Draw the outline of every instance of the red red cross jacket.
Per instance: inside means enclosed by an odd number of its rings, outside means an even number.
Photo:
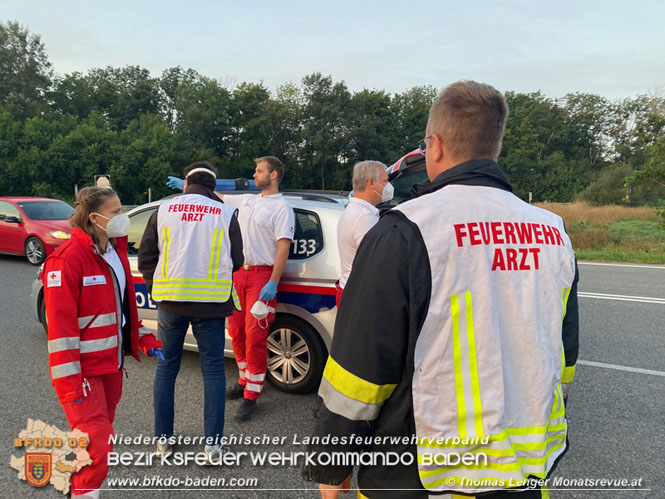
[[[49,365],[52,382],[61,403],[77,400],[85,396],[84,377],[115,373],[123,367],[123,355],[132,355],[139,361],[138,351],[146,351],[163,346],[148,329],[139,321],[134,290],[127,253],[127,237],[115,238],[115,248],[124,268],[126,287],[119,295],[116,291],[118,284],[115,275],[107,263],[96,251],[91,237],[79,228],[74,228],[71,239],[47,258],[42,275],[48,327],[48,339]],[[118,296],[125,296],[124,307],[126,322],[122,328],[123,302]]]

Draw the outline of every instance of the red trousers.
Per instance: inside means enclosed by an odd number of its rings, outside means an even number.
[[[122,371],[115,373],[98,376],[86,377],[90,389],[86,388],[87,396],[83,398],[82,402],[71,402],[63,404],[64,411],[71,429],[77,429],[88,434],[89,442],[87,449],[93,464],[86,466],[71,475],[71,486],[73,494],[81,494],[100,488],[108,472],[107,453],[114,449],[108,439],[113,432],[113,423],[117,404],[120,400],[122,391]]]
[[[232,345],[239,371],[239,384],[245,387],[244,392],[244,398],[251,400],[257,400],[262,390],[267,370],[267,338],[269,331],[269,326],[274,320],[276,314],[270,313],[266,320],[259,321],[249,312],[258,299],[262,288],[270,279],[272,272],[272,266],[255,266],[246,271],[244,267],[234,273],[233,281],[240,301],[241,311],[234,311],[232,316],[228,320],[229,333],[232,339]],[[274,309],[276,305],[276,298],[266,304]]]

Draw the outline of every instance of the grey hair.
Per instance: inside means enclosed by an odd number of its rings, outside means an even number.
[[[379,173],[378,168],[387,169],[386,165],[381,162],[372,160],[365,160],[355,164],[353,170],[352,183],[354,192],[364,192],[367,182],[370,178],[378,181],[379,177]]]

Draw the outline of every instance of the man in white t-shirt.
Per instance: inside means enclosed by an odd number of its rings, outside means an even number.
[[[284,175],[284,169],[280,160],[272,155],[256,159],[256,168],[253,176],[257,187],[262,190],[260,194],[224,195],[222,200],[228,205],[238,209],[243,242],[244,264],[234,275],[234,284],[240,300],[241,311],[235,311],[229,319],[228,327],[239,372],[238,385],[227,391],[227,399],[245,397],[235,417],[243,421],[248,420],[253,413],[264,383],[267,369],[267,338],[270,324],[275,317],[277,287],[285,267],[294,233],[294,211],[279,191],[278,187]],[[266,319],[257,320],[251,312],[254,305],[259,299],[271,310]]]
[[[339,221],[337,230],[338,238],[338,247],[340,256],[342,273],[337,286],[336,304],[339,306],[343,290],[350,273],[357,249],[364,236],[379,220],[379,211],[376,206],[391,199],[393,195],[393,187],[388,181],[386,166],[382,162],[369,160],[357,163],[354,167],[352,181],[354,194]]]

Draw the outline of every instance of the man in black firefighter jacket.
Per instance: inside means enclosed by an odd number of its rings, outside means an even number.
[[[349,485],[354,462],[358,465],[359,498],[426,498],[433,495],[501,498],[517,491],[520,499],[546,495],[540,486],[567,449],[567,422],[564,403],[573,379],[578,350],[577,267],[569,239],[559,216],[525,203],[512,194],[510,182],[497,163],[508,111],[503,95],[488,85],[463,80],[444,89],[433,103],[421,149],[425,152],[429,183],[417,187],[417,197],[386,213],[361,243],[339,307],[331,350],[319,391],[324,402],[309,449],[317,457],[304,470],[305,478],[319,483],[323,497],[335,497]]]

